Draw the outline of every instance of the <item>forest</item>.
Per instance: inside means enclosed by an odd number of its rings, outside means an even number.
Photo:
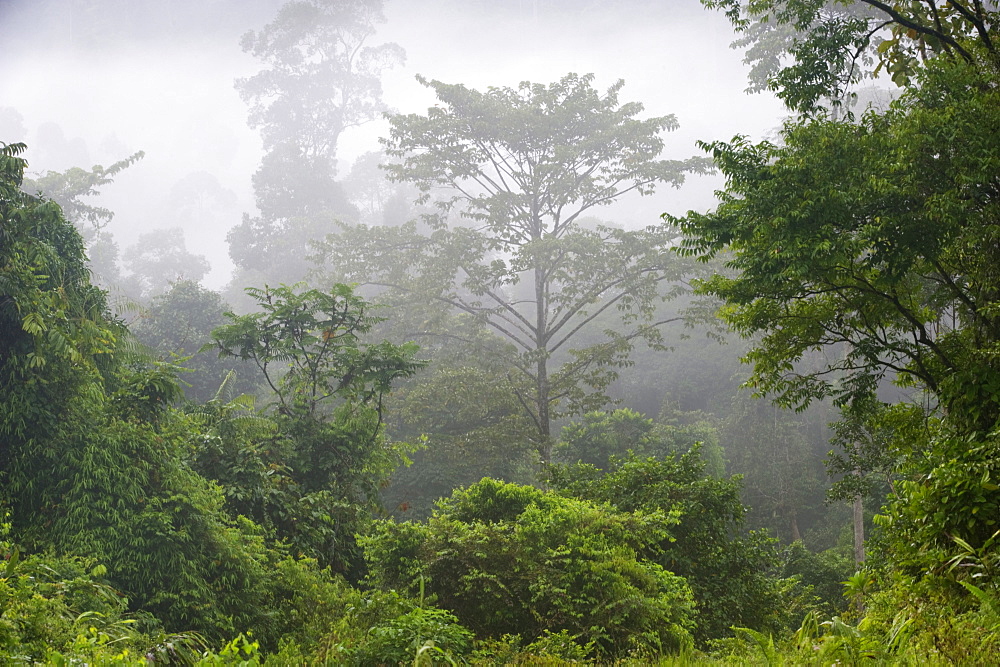
[[[748,67],[750,91],[769,91],[785,106],[785,118],[768,138],[705,139],[689,155],[671,139],[678,117],[648,114],[622,79],[600,86],[594,74],[569,72],[554,80],[484,87],[417,76],[433,104],[421,113],[398,112],[385,101],[382,81],[407,57],[401,45],[377,39],[387,15],[384,0],[287,0],[237,44],[257,68],[234,84],[264,153],[252,177],[254,204],[226,233],[232,276],[221,290],[205,286],[211,262],[186,246],[180,228],[149,230],[123,252],[109,226],[116,213],[97,196],[144,165],[145,152],[126,152],[111,164],[34,172],[26,136],[0,136],[0,663],[13,665],[978,664],[1000,658],[1000,425],[1000,9],[982,0],[700,0],[702,9],[727,19]],[[710,208],[622,220],[623,205],[713,174],[721,184]],[[388,124],[378,146],[345,169],[338,156],[346,132],[381,119]],[[202,178],[172,192],[206,222],[226,192]],[[0,129],[26,132],[15,110],[0,107]],[[568,12],[570,3],[535,0],[531,12]]]

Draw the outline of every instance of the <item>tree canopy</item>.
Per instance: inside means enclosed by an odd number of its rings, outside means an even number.
[[[749,358],[755,362],[753,380],[763,391],[777,394],[793,405],[829,394],[847,400],[870,392],[888,372],[929,388],[949,412],[967,416],[975,428],[989,427],[999,418],[994,350],[1000,331],[996,317],[996,178],[1000,149],[997,143],[997,94],[989,79],[963,63],[936,62],[922,70],[914,87],[884,116],[869,112],[859,124],[819,120],[790,122],[783,131],[784,145],[738,140],[707,145],[730,183],[719,208],[709,215],[690,214],[679,223],[687,236],[683,253],[707,257],[727,249],[735,276],[714,276],[705,288],[730,302],[724,317],[743,333],[763,336]],[[830,344],[842,344],[844,352],[823,365],[846,375],[804,371],[797,364],[808,351]]]
[[[752,64],[751,90],[772,89],[795,111],[813,111],[826,100],[842,101],[859,79],[886,71],[898,85],[906,85],[926,59],[939,55],[960,60],[968,64],[995,67],[1000,59],[993,33],[1000,17],[995,4],[978,0],[912,0],[905,2],[885,2],[881,0],[762,0],[746,3],[735,0],[701,0],[706,7],[722,10],[744,36],[733,44],[737,47],[748,47],[746,62]]]
[[[259,73],[236,81],[237,90],[250,107],[249,124],[261,131],[265,154],[252,180],[259,215],[249,215],[229,232],[230,255],[251,285],[267,281],[290,283],[303,278],[302,260],[308,241],[331,231],[333,215],[352,219],[357,216],[336,180],[338,139],[345,130],[376,119],[389,109],[382,99],[381,72],[404,61],[404,51],[393,42],[374,46],[369,43],[378,25],[384,21],[382,0],[293,0],[283,5],[274,19],[259,31],[244,34],[241,47],[267,66]]]
[[[603,391],[638,339],[656,345],[661,341],[654,308],[663,282],[683,280],[690,268],[667,251],[675,234],[667,225],[652,225],[634,232],[589,221],[585,215],[632,192],[649,195],[659,184],[681,185],[685,173],[707,170],[706,159],[668,160],[658,158],[665,145],[660,133],[677,127],[673,116],[640,119],[641,104],[619,102],[620,80],[603,93],[593,88],[593,76],[569,75],[550,85],[524,83],[516,88],[490,88],[486,92],[422,79],[440,101],[425,114],[393,115],[385,151],[399,160],[385,167],[393,179],[417,184],[427,204],[435,194],[437,211],[423,217],[423,231],[414,223],[397,228],[348,227],[322,245],[321,256],[333,274],[347,280],[374,285],[446,306],[485,325],[510,346],[510,371],[530,387],[518,397],[539,431],[543,455],[548,456],[550,422],[555,416],[595,407],[605,401]],[[624,331],[609,331],[602,342],[579,348],[580,332],[614,313],[626,324]]]
[[[997,519],[984,508],[998,503],[996,457],[1000,416],[1000,322],[998,318],[998,159],[996,8],[993,3],[917,1],[891,4],[873,1],[825,3],[794,0],[762,3],[710,2],[727,8],[739,28],[770,14],[796,28],[787,60],[771,70],[768,86],[781,93],[792,110],[815,112],[786,122],[777,141],[751,142],[744,137],[705,145],[728,180],[716,211],[675,219],[685,234],[681,254],[726,260],[728,272],[705,281],[700,288],[725,300],[721,316],[752,342],[747,360],[754,364],[750,384],[785,405],[801,409],[818,398],[832,397],[849,410],[835,433],[846,454],[832,457],[833,469],[856,477],[838,491],[856,496],[873,488],[864,475],[879,472],[891,490],[881,514],[875,516],[883,568],[870,564],[848,583],[857,599],[872,597],[867,585],[877,581],[876,600],[890,600],[936,641],[943,633],[914,610],[935,607],[942,616],[969,609],[969,592],[983,605],[995,592]],[[820,100],[842,98],[843,88],[835,75],[858,49],[870,47],[905,91],[884,113],[870,110],[859,119],[836,119],[818,109]],[[889,380],[917,392],[893,407],[880,403]],[[832,17],[863,5],[870,10],[864,20],[838,21]],[[840,44],[840,60],[819,58],[823,48]],[[867,617],[889,628],[883,612],[872,609]]]

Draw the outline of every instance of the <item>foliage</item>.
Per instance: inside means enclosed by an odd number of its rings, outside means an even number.
[[[778,80],[787,80],[793,72],[782,72],[787,68],[790,55],[802,54],[799,58],[804,63],[812,63],[815,56],[809,55],[809,38],[815,35],[813,49],[827,57],[827,70],[819,72],[807,89],[812,92],[815,85],[833,86],[834,95],[820,93],[820,97],[832,97],[839,101],[846,97],[843,93],[854,83],[868,75],[875,51],[874,45],[862,39],[857,45],[851,45],[850,28],[859,27],[876,13],[863,2],[845,3],[834,1],[825,3],[810,21],[807,9],[798,14],[786,3],[759,3],[752,7],[742,8],[743,17],[727,11],[740,37],[730,45],[732,49],[745,49],[744,63],[750,66],[748,92],[758,92],[777,86]],[[722,3],[711,3],[710,7],[721,7]],[[820,35],[826,36],[827,40],[819,39]],[[848,35],[837,35],[841,31]]]
[[[0,523],[0,632],[0,654],[19,663],[44,660],[48,664],[57,664],[59,660],[98,662],[102,664],[133,664],[144,657],[192,662],[207,648],[204,639],[195,633],[165,634],[155,619],[148,616],[128,614],[128,598],[107,583],[107,568],[91,558],[23,553],[20,548],[8,540],[10,524]]]
[[[273,460],[286,456],[281,448],[282,441],[277,440],[278,428],[274,421],[257,411],[254,398],[249,395],[242,395],[227,402],[218,396],[203,404],[186,406],[185,411],[191,422],[191,429],[198,437],[190,454],[190,465],[199,474],[220,484],[226,497],[226,504],[231,514],[250,518],[260,525],[278,530],[268,522],[272,512],[266,509],[273,503],[279,506],[294,503],[285,503],[288,482],[282,474],[282,467]]]
[[[355,401],[362,405],[373,404],[377,407],[395,379],[412,375],[420,364],[412,359],[417,347],[411,343],[399,346],[388,343],[366,344],[360,340],[380,319],[368,313],[371,307],[347,285],[334,285],[329,292],[305,288],[300,285],[246,289],[256,301],[261,311],[242,316],[226,313],[231,323],[214,330],[208,349],[216,348],[220,355],[251,361],[260,369],[279,402],[283,414],[298,412],[317,419],[323,414],[322,408],[338,399]]]
[[[755,364],[751,382],[763,393],[772,393],[787,404],[800,405],[829,394],[844,402],[870,395],[880,379],[891,373],[926,387],[950,414],[961,417],[969,429],[989,428],[1000,415],[995,391],[997,334],[993,242],[996,228],[995,165],[1000,156],[994,132],[997,90],[974,69],[941,61],[930,64],[919,76],[921,85],[904,95],[884,117],[870,113],[857,125],[820,120],[789,123],[782,132],[784,144],[715,143],[709,146],[730,184],[716,213],[690,215],[682,221],[685,253],[711,256],[728,247],[736,277],[714,276],[703,288],[729,302],[723,316],[741,333],[763,336],[747,358]],[[795,366],[809,350],[835,343],[847,344],[842,356],[811,370]]]
[[[370,151],[359,156],[354,162],[350,171],[341,182],[349,197],[360,213],[359,222],[369,225],[397,226],[412,218],[414,209],[412,202],[419,197],[419,192],[413,184],[391,182],[382,167],[389,159],[382,151]]]
[[[413,338],[421,343],[421,356],[428,359],[428,366],[413,378],[403,382],[386,402],[387,437],[420,445],[407,455],[411,463],[394,471],[382,493],[386,506],[397,518],[423,519],[429,516],[437,499],[450,495],[453,489],[469,485],[487,477],[528,485],[537,479],[537,430],[516,397],[528,387],[506,367],[509,348],[469,316],[451,314],[444,308],[407,300],[406,295],[382,295],[378,302],[391,311],[392,317],[378,327],[382,336]]]
[[[864,591],[868,613],[855,624],[837,617],[821,623],[815,615],[802,625],[794,661],[963,661],[996,643],[995,586],[989,573],[995,559],[995,449],[1000,397],[996,380],[1000,330],[997,321],[997,169],[996,114],[996,7],[976,2],[764,2],[744,4],[726,1],[704,3],[721,8],[742,28],[756,18],[794,27],[788,61],[774,60],[769,83],[795,111],[813,111],[822,97],[843,99],[842,76],[856,73],[852,60],[867,48],[907,91],[882,115],[870,111],[854,125],[818,116],[787,122],[777,143],[751,144],[743,138],[707,145],[728,180],[718,211],[705,215],[691,213],[679,223],[687,236],[682,252],[707,258],[725,255],[731,274],[706,281],[704,291],[725,299],[724,319],[755,342],[747,360],[755,365],[750,385],[799,409],[818,399],[832,395],[848,417],[834,428],[845,453],[832,459],[836,470],[853,473],[837,486],[840,495],[869,491],[876,476],[891,484],[892,493],[876,523],[880,529],[871,568],[847,579],[851,596]],[[880,406],[873,399],[888,379],[923,392],[924,405]],[[978,626],[984,645],[969,640]],[[866,10],[844,18],[863,4]]]
[[[951,664],[966,661],[973,655],[989,655],[995,652],[999,636],[996,631],[997,617],[984,608],[977,610],[962,604],[958,606],[939,598],[929,605],[914,602],[909,596],[913,593],[903,588],[889,590],[869,599],[870,607],[866,616],[853,624],[845,618],[834,616],[826,620],[814,613],[808,614],[790,642],[784,647],[788,662],[813,662],[832,663]]]
[[[72,645],[78,635],[87,633],[89,627],[101,626],[102,631],[116,633],[119,643],[126,642],[134,649],[138,633],[131,632],[124,615],[124,605],[117,592],[99,581],[100,570],[93,563],[75,559],[44,558],[37,555],[23,555],[10,543],[4,540],[0,545],[0,552],[4,557],[4,567],[0,572],[0,653],[24,661],[41,660],[50,649],[65,650]]]
[[[24,144],[0,145],[0,403],[0,476],[7,474],[16,450],[37,440],[44,442],[60,429],[61,413],[76,391],[92,386],[93,378],[104,369],[124,329],[106,318],[105,295],[89,284],[82,240],[55,203],[25,194],[20,189],[26,162],[17,156],[25,150]]]
[[[24,368],[42,368],[53,358],[83,365],[93,355],[108,352],[114,339],[113,331],[98,320],[104,315],[105,302],[102,292],[89,285],[82,241],[73,226],[66,221],[56,203],[22,193],[21,188],[25,163],[18,155],[26,149],[23,144],[0,145],[0,256],[3,270],[0,274],[0,331],[5,343],[0,350],[0,363],[10,363],[17,354],[23,355]]]
[[[362,339],[380,319],[369,314],[369,305],[345,285],[336,285],[328,292],[296,286],[246,290],[258,303],[261,311],[243,316],[225,314],[232,322],[213,331],[213,345],[221,355],[251,361],[258,367],[279,402],[276,416],[283,431],[295,442],[292,465],[300,482],[309,492],[330,488],[349,489],[369,475],[377,479],[390,463],[391,455],[380,447],[383,398],[395,380],[412,375],[422,364],[413,358],[417,348],[414,344],[364,343]]]
[[[889,3],[877,0],[757,0],[748,3],[737,0],[701,0],[704,6],[722,10],[744,36],[733,46],[750,47],[746,60],[753,64],[751,89],[771,88],[794,111],[812,111],[825,98],[841,102],[848,93],[850,85],[866,75],[876,76],[883,70],[899,85],[908,85],[919,70],[921,62],[934,57],[945,57],[989,70],[1000,61],[994,34],[999,16],[995,7],[978,1],[952,0],[941,4],[932,0],[915,0]]]
[[[555,447],[556,459],[561,462],[573,462],[593,465],[602,469],[608,469],[611,457],[622,458],[632,451],[637,457],[664,456],[688,451],[698,443],[703,457],[706,461],[711,460],[711,474],[720,478],[724,473],[724,465],[716,431],[708,422],[700,420],[690,424],[658,424],[632,410],[626,408],[607,412],[596,411],[585,414],[581,420],[573,422],[563,427],[561,439]]]
[[[568,631],[582,645],[593,641],[598,657],[623,657],[629,652],[671,652],[688,645],[691,611],[690,591],[684,581],[652,563],[640,559],[637,553],[666,538],[672,519],[665,512],[621,513],[593,504],[526,487],[486,479],[445,499],[427,524],[381,522],[372,536],[363,539],[371,570],[371,582],[379,587],[413,591],[422,581],[438,605],[453,612],[461,622],[482,638],[518,634],[531,643],[550,632]]]
[[[997,615],[985,608],[956,607],[941,599],[934,600],[933,604],[914,606],[903,589],[870,599],[873,609],[857,623],[839,616],[824,617],[812,612],[807,614],[798,630],[789,638],[780,638],[739,627],[736,638],[718,643],[713,656],[725,663],[785,665],[814,664],[900,664],[945,665],[968,662],[978,656],[993,655],[998,648]]]
[[[801,406],[828,394],[862,412],[884,377],[925,390],[938,416],[928,421],[919,407],[902,407],[877,415],[865,426],[873,435],[893,433],[881,464],[895,479],[884,517],[877,519],[889,565],[910,578],[911,594],[920,599],[942,589],[963,594],[941,574],[957,549],[952,537],[980,549],[996,531],[992,508],[997,502],[993,465],[996,425],[1000,415],[1000,393],[996,383],[1000,328],[997,323],[996,230],[996,165],[1000,150],[994,133],[983,128],[996,124],[997,94],[991,74],[943,58],[929,62],[916,76],[920,85],[911,89],[883,116],[869,114],[857,125],[820,120],[790,123],[783,132],[784,145],[716,144],[714,151],[731,184],[716,214],[691,215],[684,222],[687,250],[711,255],[728,247],[735,277],[715,276],[704,287],[729,301],[723,315],[744,334],[762,336],[747,358],[755,364],[752,381],[760,392],[774,394],[783,403]],[[841,345],[837,355],[807,358],[809,351],[833,344]]]
[[[978,585],[996,586],[991,568],[962,567],[948,568],[957,556],[985,547],[985,562],[989,563],[996,557],[993,537],[1000,526],[992,508],[1000,501],[1000,472],[997,468],[997,452],[1000,436],[996,431],[985,436],[964,435],[943,422],[932,426],[931,437],[895,444],[904,453],[906,462],[901,469],[903,478],[894,483],[895,492],[875,522],[887,533],[885,547],[893,562],[903,574],[916,578],[935,575],[964,580],[974,579]]]
[[[234,486],[249,497],[252,514],[308,554],[345,572],[359,565],[353,543],[366,511],[378,506],[377,487],[399,460],[400,449],[385,445],[382,429],[383,398],[396,380],[412,375],[421,364],[414,359],[415,344],[365,343],[361,340],[380,319],[369,314],[369,305],[345,285],[336,285],[327,292],[296,286],[246,290],[257,301],[260,311],[242,316],[226,313],[231,323],[214,330],[212,346],[223,356],[253,362],[275,393],[277,408],[273,418],[277,431],[276,436],[248,447],[241,441],[218,441],[221,467],[210,473],[217,479],[235,479],[233,466],[247,464],[258,473]]]
[[[153,612],[172,632],[194,627],[213,638],[232,634],[236,628],[258,625],[265,610],[256,604],[266,589],[266,550],[248,521],[237,527],[224,515],[220,490],[180,465],[180,451],[185,446],[180,434],[167,430],[175,424],[165,423],[158,429],[137,420],[126,421],[81,403],[73,403],[63,415],[68,428],[51,439],[46,447],[20,453],[12,462],[7,493],[16,500],[11,503],[14,528],[28,547],[51,547],[62,553],[86,553],[112,565],[111,580],[128,594],[134,607]]]
[[[194,443],[190,464],[195,471],[221,485],[227,511],[232,516],[250,517],[270,538],[285,541],[292,553],[317,559],[324,565],[357,578],[356,567],[361,558],[354,544],[354,533],[363,530],[372,509],[372,500],[352,486],[317,488],[307,487],[305,477],[291,466],[302,458],[297,455],[297,447],[321,446],[323,442],[303,441],[298,432],[285,429],[286,424],[258,413],[247,395],[226,403],[216,399],[204,405],[189,408],[191,419],[198,425],[191,430],[200,435]],[[365,472],[341,470],[340,477],[353,475],[364,479]],[[341,433],[342,440],[349,444],[357,440],[349,433]]]
[[[142,422],[156,426],[167,413],[168,408],[182,398],[182,390],[177,380],[177,374],[182,368],[162,362],[155,362],[147,367],[137,363],[123,365],[120,372],[116,373],[109,383],[108,409],[118,419],[131,422]]]
[[[628,409],[621,409],[608,413],[596,411],[585,414],[581,420],[574,422],[563,427],[561,440],[555,449],[558,459],[593,465],[600,468],[607,468],[610,457],[620,457],[631,451],[642,454],[655,445],[653,437],[651,433],[654,427],[653,420],[644,418],[638,413]]]
[[[169,290],[153,298],[149,307],[130,328],[137,339],[154,350],[161,361],[173,360],[191,371],[182,375],[184,393],[187,400],[204,403],[213,399],[225,383],[228,396],[251,392],[259,378],[248,365],[232,359],[222,360],[216,355],[200,351],[203,346],[210,342],[212,330],[226,322],[224,314],[229,308],[218,293],[205,289],[192,280],[181,280],[171,284]]]
[[[609,503],[619,511],[641,513],[667,510],[676,515],[677,525],[639,550],[639,554],[685,579],[691,587],[697,607],[695,637],[701,641],[726,635],[732,625],[743,625],[764,630],[775,630],[779,625],[779,590],[776,582],[765,573],[778,562],[773,541],[762,534],[738,535],[745,510],[739,498],[739,478],[720,479],[706,475],[699,449],[696,445],[691,451],[644,459],[632,455],[623,460],[613,459],[607,473],[585,464],[551,467],[549,483],[561,494],[593,502]]]
[[[321,246],[320,257],[340,279],[378,286],[393,294],[407,294],[425,304],[441,304],[475,318],[512,347],[504,363],[516,379],[517,398],[536,426],[542,458],[549,458],[550,421],[558,416],[594,409],[607,401],[603,392],[625,364],[636,340],[655,345],[662,343],[654,313],[661,282],[678,280],[690,269],[664,251],[675,237],[669,228],[655,225],[633,233],[609,226],[585,224],[584,214],[630,193],[649,194],[662,182],[680,186],[685,172],[706,170],[707,162],[696,158],[685,161],[657,159],[664,146],[660,133],[677,125],[672,116],[639,120],[640,103],[619,103],[620,80],[602,94],[593,88],[593,76],[571,74],[548,86],[526,82],[515,88],[490,88],[484,93],[461,86],[419,79],[437,95],[439,103],[425,115],[393,115],[385,152],[401,161],[385,166],[391,179],[416,183],[428,203],[431,191],[444,191],[447,197],[436,202],[437,213],[425,216],[426,233],[413,222],[399,227],[348,227]],[[626,331],[606,331],[602,341],[577,349],[578,335],[602,315],[617,311]]]
[[[568,663],[585,663],[595,648],[592,642],[582,646],[566,629],[555,633],[547,631],[538,639],[526,645],[519,635],[505,635],[495,640],[486,640],[480,643],[474,655],[473,664],[547,664],[562,665]]]

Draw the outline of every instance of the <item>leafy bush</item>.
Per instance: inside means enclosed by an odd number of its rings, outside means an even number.
[[[454,615],[441,609],[419,607],[409,612],[369,629],[365,642],[353,653],[351,663],[359,665],[375,665],[412,663],[418,655],[427,652],[432,661],[442,656],[461,657],[470,654],[472,643],[472,633],[460,625]]]
[[[536,489],[485,479],[443,501],[427,524],[379,522],[373,535],[363,540],[374,586],[414,592],[423,581],[438,605],[453,612],[461,622],[483,638],[518,634],[531,643],[553,632],[567,631],[583,645],[592,642],[599,657],[623,656],[631,651],[660,652],[677,651],[689,644],[693,601],[686,583],[656,564],[639,559],[636,553],[666,539],[674,518],[662,512],[622,513],[587,502],[563,497]]]
[[[166,635],[154,618],[128,615],[128,602],[121,592],[110,586],[105,579],[107,569],[92,559],[23,553],[6,539],[9,525],[0,522],[0,655],[15,662],[57,664],[134,664],[141,655],[168,661],[192,662],[207,648],[204,639],[193,633]]]
[[[271,418],[278,430],[258,452],[270,452],[269,458],[254,457],[275,476],[268,485],[278,492],[251,506],[254,515],[281,539],[288,540],[297,549],[357,581],[360,576],[361,555],[354,542],[354,533],[363,532],[367,512],[379,508],[378,487],[402,458],[402,449],[385,441],[383,430],[383,401],[395,381],[411,376],[424,364],[415,359],[416,344],[365,343],[380,318],[372,315],[373,307],[355,294],[350,286],[339,284],[322,291],[300,285],[246,289],[257,302],[257,312],[241,316],[226,312],[229,323],[212,331],[212,343],[203,349],[215,348],[221,356],[251,361],[274,392]],[[222,460],[221,475],[233,477]],[[260,495],[261,489],[250,489],[250,494]],[[238,445],[229,451],[246,452]]]
[[[640,546],[639,555],[688,580],[698,607],[695,637],[704,640],[729,635],[731,625],[742,625],[756,629],[778,629],[781,602],[779,586],[766,572],[778,562],[774,540],[758,533],[738,535],[745,510],[739,498],[739,478],[719,479],[707,475],[696,446],[689,452],[665,457],[641,459],[633,456],[621,461],[612,458],[606,473],[590,465],[552,466],[549,482],[560,494],[593,502],[608,503],[621,512],[649,513],[663,509],[674,512],[676,525]]]
[[[1000,502],[1000,430],[985,435],[975,434],[963,436],[943,425],[937,425],[929,439],[907,447],[907,458],[902,470],[904,478],[896,483],[896,493],[886,507],[886,515],[875,518],[887,536],[887,547],[894,560],[904,572],[918,577],[928,572],[943,574],[950,559],[962,550],[955,537],[976,549],[989,542],[1000,526],[995,509]],[[986,576],[992,586],[998,585],[993,576]],[[952,573],[959,576],[968,568],[960,568]],[[978,576],[992,575],[992,571],[984,570]]]

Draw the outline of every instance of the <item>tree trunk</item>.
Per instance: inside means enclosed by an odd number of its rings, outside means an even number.
[[[547,371],[548,357],[547,345],[548,336],[546,290],[544,269],[536,265],[534,272],[536,308],[535,351],[538,356],[536,364],[536,405],[541,443],[539,443],[542,461],[545,465],[551,462],[552,448],[550,417],[550,389]]]
[[[853,507],[854,539],[854,557],[856,565],[863,563],[865,559],[864,532],[863,509],[863,504],[862,497],[859,495],[854,498]]]
[[[536,393],[540,441],[540,451],[543,463],[547,464],[551,462],[552,446],[550,427],[549,399],[550,389],[547,374],[547,359],[542,358],[537,361],[537,374]]]
[[[798,525],[797,520],[797,515],[793,512],[790,522],[791,534],[793,542],[801,541],[801,536]]]

